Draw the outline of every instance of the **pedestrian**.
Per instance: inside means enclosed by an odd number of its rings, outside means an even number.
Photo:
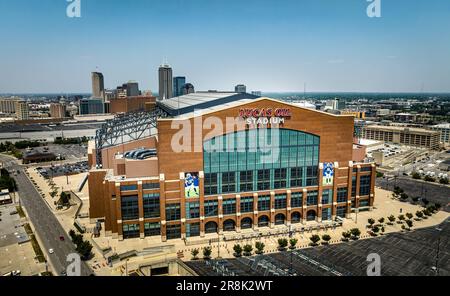
[[[402,214],[402,208],[400,208],[400,214]]]

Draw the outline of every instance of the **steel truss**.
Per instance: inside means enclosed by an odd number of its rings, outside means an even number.
[[[150,112],[139,112],[117,115],[112,120],[108,120],[102,127],[102,128],[96,131],[95,143],[96,149],[96,162],[99,167],[102,163],[102,149],[141,139],[152,135],[151,129],[157,127],[157,123],[158,111],[154,111]]]

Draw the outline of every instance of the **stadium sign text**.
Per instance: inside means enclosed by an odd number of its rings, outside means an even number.
[[[285,119],[292,116],[291,110],[288,108],[275,108],[277,109],[269,108],[256,108],[252,109],[248,108],[246,109],[240,109],[239,114],[240,117],[245,119],[247,124],[252,124],[256,125],[263,124],[279,124],[284,123]]]

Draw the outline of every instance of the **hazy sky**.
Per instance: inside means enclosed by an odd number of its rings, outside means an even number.
[[[174,69],[174,75],[183,75],[199,90],[217,89],[230,90],[238,83],[245,83],[249,90],[276,91],[303,91],[303,84],[307,83],[307,91],[332,91],[417,92],[422,91],[450,92],[450,0],[381,0],[381,18],[369,18],[366,13],[367,0],[122,0],[81,0],[81,18],[68,18],[66,14],[67,0],[0,0],[0,92],[91,92],[90,72],[99,69],[105,75],[105,87],[112,88],[129,80],[138,80],[141,89],[150,89],[157,92],[157,69],[165,57]]]

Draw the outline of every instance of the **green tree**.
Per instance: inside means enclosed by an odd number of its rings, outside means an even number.
[[[234,256],[237,257],[241,257],[242,255],[243,250],[240,244],[236,244],[236,246],[235,244],[233,248],[234,252]]]
[[[449,184],[449,182],[448,178],[440,178],[439,181],[440,184],[444,184],[445,185]]]
[[[290,246],[288,247],[292,250],[295,249],[298,242],[298,239],[294,238],[291,238],[289,241]]]
[[[398,221],[399,219],[402,223],[405,219],[405,216],[403,215],[399,215],[398,217]]]
[[[313,246],[317,245],[317,244],[320,240],[321,239],[319,235],[315,234],[311,236],[310,239],[311,242]]]
[[[423,212],[421,211],[416,211],[416,214],[414,214],[418,217],[417,218],[421,219],[423,216]]]
[[[260,243],[259,241],[255,243],[256,252],[254,253],[259,254],[263,254],[265,246],[265,244],[261,242]]]
[[[391,224],[395,222],[396,218],[394,215],[390,215],[388,218],[388,220],[389,220]]]
[[[435,182],[435,178],[434,178],[430,176],[425,176],[424,179],[424,181],[431,182]]]
[[[80,252],[80,254],[84,259],[88,259],[90,257],[92,248],[93,247],[91,243],[88,241],[83,241],[79,244],[78,244],[76,249],[79,254]]]
[[[351,233],[348,231],[344,232],[342,232],[342,236],[344,241],[348,241],[351,236]]]
[[[359,239],[360,234],[361,236],[361,232],[358,228],[354,228],[350,230],[353,239]]]
[[[245,244],[243,248],[244,254],[244,256],[251,256],[252,254],[253,249],[252,245],[248,244],[246,244],[246,246]]]
[[[331,236],[327,234],[323,234],[325,235],[322,235],[322,239],[327,245],[331,239]]]
[[[371,229],[373,226],[374,223],[375,225],[375,220],[373,218],[369,218],[368,221],[368,222],[370,226]]]
[[[193,260],[197,260],[198,258],[199,250],[196,248],[191,251],[192,258]]]
[[[410,229],[413,225],[413,221],[411,220],[406,220],[406,223]]]
[[[417,172],[413,172],[412,174],[412,178],[415,179],[421,179],[421,175]]]
[[[207,246],[209,247],[204,247],[203,250],[203,256],[205,260],[209,260],[211,257],[212,250],[211,247]]]
[[[413,218],[413,214],[411,213],[406,213],[406,217],[409,219],[412,219]]]
[[[382,224],[385,222],[385,218],[381,217],[383,218],[378,219],[378,221],[381,225]]]
[[[285,250],[285,248],[286,248],[288,244],[288,240],[284,238],[280,238],[279,240],[278,238],[278,245],[280,250]]]
[[[377,226],[374,226],[372,230],[373,230],[374,233],[378,233],[380,230],[381,229]]]

